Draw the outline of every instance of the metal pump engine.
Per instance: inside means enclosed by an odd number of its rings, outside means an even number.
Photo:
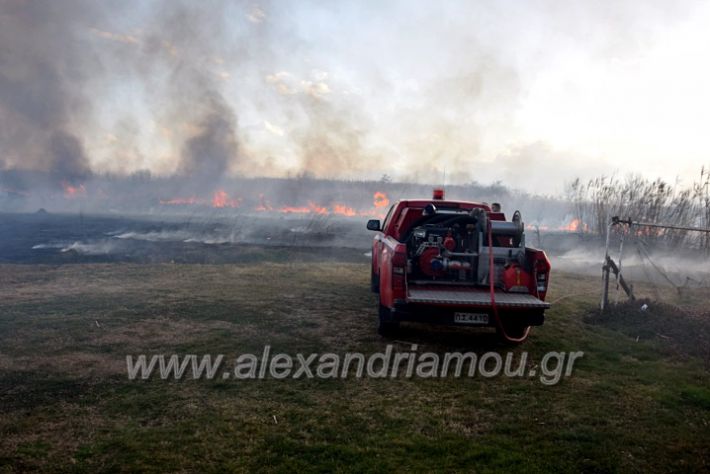
[[[422,223],[413,227],[408,241],[409,263],[408,271],[413,277],[426,280],[456,282],[475,284],[486,284],[488,279],[488,259],[480,257],[488,255],[488,244],[486,238],[489,221],[494,241],[494,261],[497,284],[501,282],[507,267],[515,267],[515,275],[526,274],[520,269],[524,262],[524,229],[520,213],[516,211],[511,222],[490,220],[484,210],[478,209],[465,213],[449,210],[440,210],[430,204],[423,212]],[[523,281],[520,277],[515,281]]]

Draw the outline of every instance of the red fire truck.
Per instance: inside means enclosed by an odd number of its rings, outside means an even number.
[[[524,226],[520,213],[516,211],[509,222],[498,204],[445,200],[443,189],[437,189],[430,200],[400,200],[391,207],[383,222],[374,219],[367,222],[367,228],[375,233],[372,250],[372,290],[379,295],[379,333],[389,337],[396,332],[401,321],[414,321],[465,326],[494,326],[503,340],[510,343],[523,342],[528,336],[531,326],[543,325],[545,311],[550,305],[544,301],[549,284],[550,262],[543,251],[525,246]]]

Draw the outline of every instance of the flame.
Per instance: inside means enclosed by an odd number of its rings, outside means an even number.
[[[309,207],[314,213],[323,215],[325,214],[329,214],[327,207],[325,207],[319,206],[312,202],[309,202]]]
[[[352,208],[342,204],[335,204],[333,208],[333,213],[337,215],[344,215],[342,216],[352,217],[357,215],[357,212]]]
[[[565,230],[571,232],[576,232],[580,230],[581,222],[579,219],[573,219],[568,225],[564,226],[562,226],[561,230]]]
[[[375,208],[380,208],[388,206],[390,201],[386,194],[383,192],[379,192],[379,191],[374,193],[373,200],[373,204]]]
[[[301,214],[312,213],[316,214],[325,215],[330,214],[327,207],[320,206],[311,201],[307,206],[296,207],[292,206],[285,206],[280,208],[278,212],[287,213],[296,213]]]
[[[62,182],[62,185],[64,193],[64,197],[70,199],[86,195],[86,190],[83,184],[79,184],[78,186],[74,186],[66,182]]]
[[[216,191],[210,201],[195,196],[183,197],[178,197],[170,199],[161,200],[158,202],[162,205],[184,206],[199,205],[210,205],[215,208],[236,208],[241,205],[242,199],[238,198],[233,199],[222,189]]]
[[[575,218],[568,224],[560,227],[559,230],[563,231],[572,232],[588,232],[589,228],[587,224],[582,222],[579,218]]]
[[[384,192],[376,192],[373,197],[373,207],[369,209],[357,209],[342,203],[334,203],[329,206],[322,205],[310,200],[307,205],[285,205],[277,208],[273,207],[263,193],[258,196],[258,203],[252,208],[256,212],[277,212],[285,214],[337,215],[347,217],[361,216],[366,217],[384,217],[383,209],[391,202]],[[231,198],[227,192],[222,189],[217,189],[210,200],[194,196],[173,198],[159,201],[161,205],[189,206],[193,205],[210,206],[217,208],[240,208],[243,202],[243,198]]]
[[[223,190],[219,190],[214,193],[212,200],[212,207],[217,208],[238,208],[241,204],[241,198],[231,199],[227,193]]]

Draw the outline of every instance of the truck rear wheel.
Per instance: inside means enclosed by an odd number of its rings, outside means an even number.
[[[395,336],[399,329],[399,321],[392,321],[391,309],[381,304],[379,306],[379,318],[378,333],[382,336],[386,337],[390,337]]]

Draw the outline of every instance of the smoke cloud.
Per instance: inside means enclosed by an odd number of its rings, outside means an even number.
[[[209,102],[209,110],[198,125],[198,130],[197,134],[187,139],[184,146],[181,162],[180,173],[196,178],[198,182],[213,182],[223,176],[232,160],[238,156],[238,146],[236,134],[236,118],[230,108],[218,97],[213,97]]]
[[[141,34],[115,33],[104,29],[110,15],[133,15],[128,7],[102,5],[89,1],[56,2],[54,1],[0,1],[0,119],[1,169],[24,169],[46,172],[54,185],[75,185],[91,177],[93,160],[87,153],[87,141],[98,150],[96,135],[121,136],[121,140],[105,159],[114,162],[110,169],[125,173],[119,162],[126,148],[137,148],[142,132],[119,126],[116,135],[104,129],[123,122],[140,121],[144,128],[156,121],[172,125],[179,118],[177,129],[165,137],[173,171],[203,182],[218,179],[238,157],[237,116],[217,83],[219,79],[204,63],[214,52],[214,42],[224,41],[224,31],[217,28],[219,15],[227,8],[222,3],[209,13],[196,7],[176,2],[159,2],[154,10],[144,11],[135,20]],[[147,103],[147,110],[139,114],[117,103],[122,93]]]
[[[58,184],[62,181],[73,183],[86,178],[90,173],[90,163],[85,151],[81,132],[76,129],[81,117],[89,112],[91,99],[83,92],[90,73],[100,68],[91,51],[77,46],[75,33],[88,18],[97,18],[99,14],[93,7],[93,2],[76,3],[75,8],[66,8],[57,1],[0,1],[0,136],[2,151],[0,155],[0,168],[18,167],[49,172]]]
[[[648,53],[675,25],[697,17],[700,24],[707,12],[690,4],[670,7],[654,1],[642,7],[631,1],[558,6],[545,3],[467,2],[438,5],[425,2],[391,2],[379,5],[356,2],[187,1],[181,0],[98,2],[87,0],[0,0],[0,167],[6,184],[18,169],[44,172],[52,186],[77,186],[99,174],[176,176],[196,188],[216,186],[224,177],[309,175],[326,178],[379,179],[384,173],[398,180],[459,183],[504,180],[506,185],[531,189],[539,180],[526,178],[527,156],[539,156],[538,173],[558,183],[569,177],[560,170],[573,159],[582,178],[598,174],[605,149],[587,151],[585,132],[597,143],[616,145],[610,138],[597,140],[596,126],[615,114],[591,110],[598,105],[626,102],[602,95],[616,86],[606,83],[597,90],[591,78],[617,77],[621,93],[658,89],[624,87],[635,70],[647,78],[646,69],[624,66],[656,57]],[[656,114],[702,122],[704,102],[693,101],[689,113]],[[607,162],[633,166],[629,144]],[[609,57],[622,66],[607,70]],[[697,77],[701,84],[705,75],[688,73],[682,77]],[[570,115],[568,108],[593,111]],[[614,124],[611,137],[627,124]],[[668,143],[690,143],[667,136]],[[634,103],[650,103],[643,96]]]

